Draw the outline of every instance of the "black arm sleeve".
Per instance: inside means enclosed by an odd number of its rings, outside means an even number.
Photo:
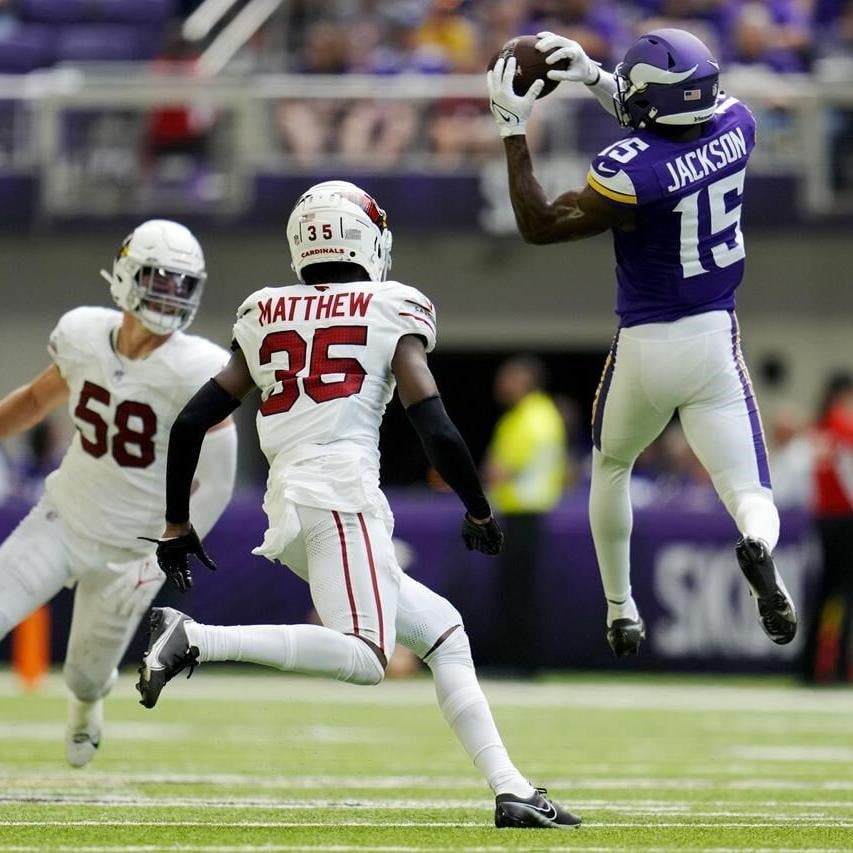
[[[439,474],[458,495],[472,517],[480,519],[491,516],[491,508],[483,492],[482,485],[468,447],[447,413],[440,397],[434,396],[411,405],[406,411],[409,419],[420,438],[428,458]]]
[[[212,378],[191,398],[180,412],[171,429],[167,460],[166,509],[166,519],[168,523],[180,524],[189,520],[189,506],[192,483],[205,435],[209,429],[219,423],[239,407],[240,401],[233,398]]]

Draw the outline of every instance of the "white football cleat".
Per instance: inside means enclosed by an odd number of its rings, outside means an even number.
[[[71,696],[69,703],[68,725],[66,729],[65,744],[66,760],[70,766],[79,768],[88,764],[94,757],[100,743],[103,720],[103,699],[98,700],[92,703],[81,701]]]

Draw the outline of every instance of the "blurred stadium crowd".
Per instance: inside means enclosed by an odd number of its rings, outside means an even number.
[[[763,66],[777,72],[808,72],[818,60],[849,51],[853,40],[853,4],[847,0],[295,0],[282,5],[284,41],[271,70],[311,73],[464,73],[481,71],[496,47],[517,33],[556,30],[581,42],[588,54],[609,66],[616,62],[635,35],[656,27],[675,26],[689,29],[711,45],[725,65]],[[0,68],[11,72],[63,60],[134,59],[153,58],[168,48],[175,23],[199,6],[198,0],[0,0]]]
[[[849,79],[853,50],[853,2],[849,0],[294,0],[285,3],[245,44],[228,66],[228,71],[327,75],[364,74],[384,77],[405,74],[432,75],[480,73],[500,45],[516,34],[553,30],[577,39],[591,56],[612,68],[635,36],[654,27],[675,26],[690,29],[714,48],[727,74],[753,75],[810,74],[816,79]],[[313,168],[331,155],[344,164],[383,169],[429,157],[431,165],[449,168],[490,158],[498,147],[483,97],[440,98],[425,104],[412,100],[301,100],[291,97],[279,103],[271,120],[273,142],[296,167]],[[26,72],[46,66],[105,61],[156,60],[163,71],[193,73],[193,61],[249,0],[234,0],[232,12],[202,40],[186,41],[181,23],[200,3],[195,0],[0,0],[0,73]],[[208,109],[164,110],[154,116],[147,132],[152,157],[165,150],[201,151],[224,122]],[[612,132],[612,125],[591,103],[577,124],[588,128],[585,148],[598,148]],[[549,107],[530,130],[534,146],[546,149],[550,125],[558,135],[573,132]],[[788,131],[784,114],[763,121],[773,131],[781,121],[783,137]],[[838,115],[835,139],[847,138],[845,113]]]
[[[763,66],[777,72],[807,72],[818,59],[850,50],[853,40],[853,4],[844,0],[600,0],[396,0],[328,0],[290,3],[289,69],[309,72],[342,73],[357,71],[382,74],[412,71],[423,73],[479,72],[498,46],[516,34],[553,30],[578,40],[590,56],[612,67],[637,35],[656,27],[673,26],[689,29],[709,43],[726,66],[738,64]]]

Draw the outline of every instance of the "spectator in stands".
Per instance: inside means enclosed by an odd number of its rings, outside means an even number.
[[[414,59],[419,66],[428,65],[432,72],[469,73],[481,71],[488,57],[484,58],[487,51],[480,31],[472,20],[462,14],[460,0],[430,0],[430,10],[413,34]],[[427,137],[432,152],[440,165],[446,168],[457,168],[470,159],[480,160],[493,156],[496,150],[493,131],[490,136],[488,103],[482,98],[445,98],[431,104],[426,115]],[[491,46],[492,54],[499,45]]]
[[[485,67],[495,51],[512,38],[526,32],[531,32],[529,29],[530,23],[527,19],[527,10],[525,4],[516,0],[494,0],[489,3],[478,3],[475,8],[476,20],[480,33],[481,54],[480,59],[480,68]]]
[[[778,73],[808,71],[812,57],[812,36],[808,19],[795,0],[771,0],[771,2],[748,2],[739,7],[733,19],[729,36],[729,63],[753,66],[762,66]]]
[[[340,153],[344,162],[353,166],[384,168],[398,164],[405,153],[412,153],[412,144],[419,121],[419,108],[417,103],[410,100],[393,100],[378,98],[374,100],[358,100],[345,107],[339,137],[341,142]],[[435,70],[427,64],[419,65],[416,57],[414,39],[420,17],[414,15],[410,4],[392,4],[379,16],[364,19],[360,34],[354,34],[352,38],[361,38],[361,43],[352,53],[352,67],[358,72],[385,75],[394,75],[402,73],[431,73]]]
[[[311,168],[327,161],[332,142],[336,134],[343,105],[339,102],[329,99],[318,99],[307,101],[287,99],[279,104],[276,117],[278,126],[287,147],[299,166],[306,168]],[[311,74],[342,74],[349,70],[349,47],[346,30],[334,21],[325,21],[312,25],[306,34],[305,45],[297,66],[291,70],[296,73]]]
[[[493,652],[493,664],[514,675],[532,674],[541,658],[537,640],[537,575],[545,519],[562,496],[566,475],[566,438],[563,418],[553,401],[544,390],[547,371],[540,360],[529,356],[517,356],[503,363],[496,374],[494,390],[496,401],[507,410],[497,423],[488,452],[485,475],[493,506],[500,515],[506,538],[498,568],[495,624],[501,625]]]
[[[634,35],[638,36],[653,29],[671,27],[686,29],[706,43],[715,55],[723,55],[724,35],[730,25],[730,20],[736,0],[646,0],[637,4],[642,14],[636,21],[633,29]]]
[[[627,37],[622,22],[623,16],[612,0],[532,0],[529,7],[527,26],[524,31],[534,33],[545,30],[556,32],[579,42],[589,56],[610,66],[626,45]]]
[[[807,420],[800,408],[792,403],[783,403],[777,407],[770,421],[768,435],[769,453],[772,475],[774,501],[780,510],[793,507],[802,508],[811,508],[814,501],[814,482],[815,445],[810,434]]]
[[[176,104],[152,110],[147,119],[143,157],[144,165],[150,170],[155,167],[161,170],[167,164],[166,171],[178,174],[190,174],[198,164],[209,161],[211,136],[217,121],[216,111],[206,104]],[[167,34],[163,49],[152,66],[155,74],[195,76],[198,53],[196,46],[182,37],[180,27],[172,26]]]
[[[479,37],[473,22],[460,12],[461,0],[431,0],[428,12],[414,34],[413,44],[416,52],[426,56],[434,56],[440,61],[446,71],[454,73],[475,73],[482,70],[479,51]]]
[[[853,642],[853,502],[853,375],[843,372],[829,378],[817,419],[817,450],[815,474],[816,505],[815,512],[822,550],[823,570],[817,594],[807,624],[807,635],[803,658],[803,671],[806,678],[818,682],[827,682],[842,679],[853,681],[853,658],[850,647]]]
[[[853,76],[853,0],[833,4],[831,9],[824,8],[823,13],[826,17],[817,19],[824,30],[819,41],[822,51],[822,58],[815,68],[821,80],[830,83],[849,82]],[[853,186],[853,109],[839,105],[829,111],[828,122],[833,184],[837,189],[849,191]],[[836,14],[830,18],[830,11]]]

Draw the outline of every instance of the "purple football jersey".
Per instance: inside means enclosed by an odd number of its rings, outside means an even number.
[[[637,223],[633,230],[613,228],[618,290],[616,311],[623,326],[669,321],[707,311],[733,309],[735,301],[734,293],[743,276],[745,253],[740,221],[746,163],[755,143],[755,121],[749,110],[734,98],[721,96],[715,116],[706,123],[702,137],[690,142],[674,141],[645,130],[635,131],[595,156],[587,179],[591,187],[615,203],[636,209]]]

